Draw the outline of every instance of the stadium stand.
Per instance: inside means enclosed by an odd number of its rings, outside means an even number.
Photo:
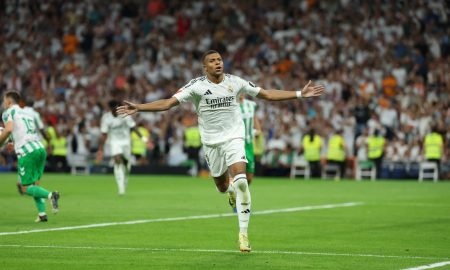
[[[300,149],[302,138],[312,126],[326,142],[335,129],[343,129],[348,164],[364,160],[365,140],[378,129],[386,139],[381,177],[418,178],[418,163],[423,161],[423,140],[434,125],[447,143],[450,138],[450,44],[449,7],[447,1],[378,1],[375,5],[370,1],[357,1],[360,8],[353,9],[354,1],[345,0],[335,1],[181,1],[122,1],[112,0],[105,4],[99,0],[63,1],[7,0],[0,3],[0,93],[14,88],[28,98],[34,99],[34,106],[41,114],[48,127],[53,127],[61,134],[72,134],[77,125],[84,123],[87,128],[77,131],[77,136],[82,136],[90,153],[95,153],[99,137],[98,120],[110,99],[146,102],[170,96],[189,80],[202,74],[199,58],[204,51],[211,48],[220,51],[224,59],[226,71],[246,78],[265,88],[297,89],[310,79],[326,85],[327,92],[322,98],[305,102],[259,103],[257,115],[263,126],[267,155],[273,155],[273,151],[282,152],[291,145],[294,152]],[[150,164],[182,164],[184,160],[171,160],[171,146],[182,145],[186,116],[194,110],[189,105],[166,113],[149,113],[139,115],[137,120],[144,123],[150,134],[146,156]],[[449,144],[444,143],[440,177],[449,178],[450,167],[448,162]],[[10,167],[14,160],[4,149],[0,158],[0,171]],[[354,165],[349,165],[346,175],[352,176]],[[273,140],[284,141],[274,148]],[[321,156],[326,157],[326,143]]]

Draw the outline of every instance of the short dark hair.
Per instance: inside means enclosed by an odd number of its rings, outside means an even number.
[[[114,111],[119,105],[120,105],[118,101],[114,100],[110,100],[108,103],[109,108]]]
[[[215,50],[209,50],[205,52],[204,52],[202,56],[202,59],[201,60],[203,64],[207,55],[208,57],[208,55],[216,53],[219,54],[219,52]]]
[[[7,98],[11,98],[14,102],[14,103],[19,104],[19,103],[22,99],[21,94],[19,92],[12,90],[8,91],[3,95]]]

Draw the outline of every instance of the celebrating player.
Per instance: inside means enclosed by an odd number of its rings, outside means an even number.
[[[250,252],[251,250],[247,234],[251,208],[251,198],[246,175],[246,157],[244,144],[245,132],[244,125],[237,97],[241,94],[246,94],[263,99],[273,101],[278,101],[308,97],[320,96],[324,90],[323,86],[312,86],[310,82],[300,91],[266,90],[256,86],[252,83],[234,75],[224,74],[222,57],[217,51],[209,50],[202,57],[203,68],[206,75],[193,80],[179,90],[170,98],[143,104],[136,104],[126,101],[124,106],[120,106],[117,111],[120,115],[131,115],[138,112],[153,111],[165,111],[183,102],[192,102],[195,106],[199,121],[199,126],[202,142],[204,146],[205,157],[218,190],[223,193],[236,193],[236,204],[240,230],[239,235],[240,252]],[[229,176],[234,179],[230,185]]]
[[[59,211],[58,202],[60,196],[58,192],[50,192],[39,186],[41,176],[43,175],[46,159],[46,152],[39,136],[35,123],[34,115],[20,108],[18,104],[21,99],[20,93],[13,91],[7,91],[3,98],[3,106],[5,110],[2,116],[5,127],[4,131],[0,135],[0,146],[12,135],[12,140],[14,144],[15,151],[18,157],[18,173],[21,184],[22,192],[34,197],[35,203],[38,210],[38,216],[35,222],[46,222],[48,219],[45,210],[45,203],[44,199],[50,199],[54,214]]]

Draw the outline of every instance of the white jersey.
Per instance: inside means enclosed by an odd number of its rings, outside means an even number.
[[[195,106],[199,121],[199,127],[202,143],[206,145],[216,145],[235,138],[240,138],[244,139],[245,135],[244,123],[242,119],[241,111],[238,97],[241,93],[245,93],[255,97],[258,94],[261,88],[256,86],[252,83],[234,75],[225,74],[223,81],[217,84],[209,81],[206,76],[200,77],[191,81],[179,90],[174,96],[180,103],[187,102],[192,102]]]
[[[14,142],[15,151],[18,156],[22,156],[38,148],[42,148],[43,146],[40,142],[40,138],[38,134],[38,130],[35,125],[34,116],[25,110],[21,108],[17,105],[10,106],[10,108],[3,112],[2,119],[5,124],[10,121],[13,121],[12,141]]]
[[[102,133],[107,133],[109,144],[130,144],[131,142],[130,129],[136,126],[135,121],[129,116],[123,117],[119,116],[114,118],[113,113],[109,112],[104,114],[101,120],[101,125],[100,129]]]

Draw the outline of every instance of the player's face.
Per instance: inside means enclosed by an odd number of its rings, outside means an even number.
[[[204,66],[205,72],[209,75],[216,77],[218,77],[223,74],[223,62],[221,57],[219,53],[214,53],[206,56],[204,62]]]

